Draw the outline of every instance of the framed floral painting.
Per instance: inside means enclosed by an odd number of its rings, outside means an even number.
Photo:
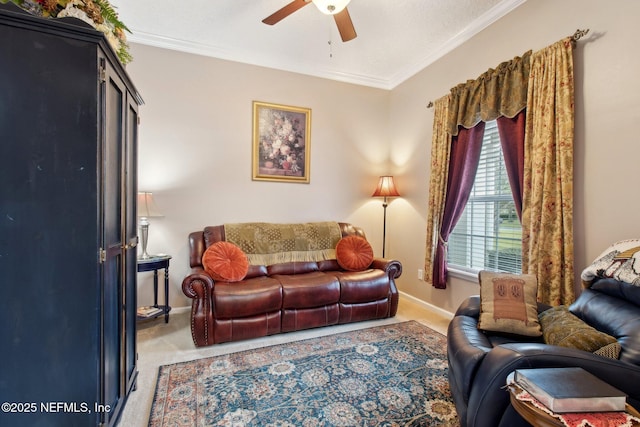
[[[253,156],[252,160],[253,180],[310,183],[310,143],[311,109],[307,108],[273,104],[253,101]]]

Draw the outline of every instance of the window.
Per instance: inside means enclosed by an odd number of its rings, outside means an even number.
[[[516,273],[521,273],[521,248],[522,230],[516,211],[507,175],[496,122],[491,121],[486,123],[485,131],[478,169],[469,200],[460,219],[449,238],[448,251],[448,261],[450,268],[470,272],[476,272],[483,269]]]

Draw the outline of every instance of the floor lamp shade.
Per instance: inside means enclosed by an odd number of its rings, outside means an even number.
[[[373,197],[399,197],[400,195],[397,190],[395,186],[394,177],[392,176],[380,176],[379,179],[378,184],[372,196]]]
[[[148,218],[153,217],[161,217],[163,216],[157,208],[154,201],[153,196],[151,192],[139,192],[137,198],[138,215],[141,233],[142,247],[141,259],[146,259],[151,258],[147,252],[148,234],[149,222]]]
[[[393,176],[380,176],[377,186],[371,197],[383,197],[383,207],[384,211],[383,228],[383,244],[382,257],[385,258],[386,238],[386,209],[388,205],[387,200],[388,197],[400,197],[400,195],[396,188]]]

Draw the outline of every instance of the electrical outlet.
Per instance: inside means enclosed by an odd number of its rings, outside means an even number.
[[[418,269],[418,279],[420,280],[424,280],[424,274],[423,269]]]

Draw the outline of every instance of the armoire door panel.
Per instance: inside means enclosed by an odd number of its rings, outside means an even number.
[[[138,116],[137,105],[131,96],[127,96],[127,104],[125,149],[127,166],[125,176],[125,185],[129,190],[126,194],[125,232],[127,245],[125,256],[126,264],[127,284],[136,283],[137,277],[137,244],[138,240],[137,213],[137,170],[138,158],[137,154],[138,130]],[[128,390],[135,386],[137,372],[136,368],[137,364],[136,339],[135,333],[126,335],[125,350],[126,387]],[[137,287],[128,285],[126,289],[125,300],[125,311],[130,315],[126,315],[126,330],[136,330],[137,292]]]
[[[125,300],[127,296],[128,264],[126,256],[126,240],[125,228],[127,195],[124,190],[126,186],[125,172],[127,168],[127,149],[125,140],[126,100],[126,88],[111,67],[102,58],[100,62],[103,70],[104,80],[102,84],[104,89],[105,114],[103,120],[105,156],[103,162],[105,174],[103,194],[104,198],[104,209],[106,258],[104,262],[105,274],[103,285],[103,293],[106,304],[103,312],[104,332],[102,339],[104,362],[104,404],[117,409],[122,403],[121,399],[125,394],[127,382],[125,362],[126,358],[126,346],[125,329],[127,321]],[[105,423],[108,423],[109,413],[104,412]]]
[[[32,413],[0,414],[0,425],[95,426],[114,427],[136,379],[136,252],[137,108],[143,101],[104,35],[84,22],[70,18],[51,20],[33,16],[13,4],[0,2],[0,183],[0,290],[2,335],[0,357],[0,402],[84,402],[90,405],[91,412]],[[94,411],[94,404],[109,407],[109,411]]]

